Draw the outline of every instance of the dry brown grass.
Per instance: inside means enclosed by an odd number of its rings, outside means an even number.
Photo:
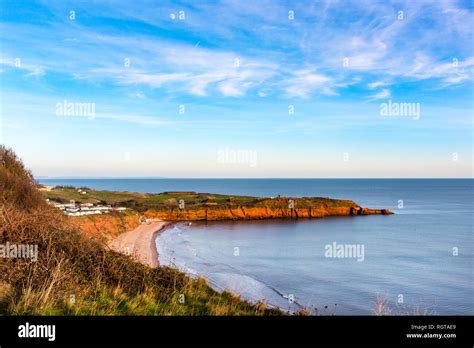
[[[153,269],[133,261],[127,256],[108,250],[97,240],[87,237],[60,212],[46,203],[30,173],[12,151],[0,145],[0,243],[38,245],[38,257],[36,262],[28,258],[0,258],[0,314],[25,314],[116,315],[120,314],[155,315],[233,315],[283,314],[277,310],[262,308],[240,300],[229,293],[220,294],[214,291],[202,280],[193,280],[177,270],[166,267]],[[187,300],[183,303],[177,300],[183,294]],[[71,303],[71,294],[76,300]]]
[[[379,316],[399,315],[402,316],[406,315],[407,316],[420,316],[433,315],[433,312],[427,308],[417,305],[411,308],[409,308],[400,304],[396,305],[394,309],[390,304],[389,300],[387,295],[383,296],[379,294],[377,294],[375,302],[375,306],[373,311],[374,315]]]

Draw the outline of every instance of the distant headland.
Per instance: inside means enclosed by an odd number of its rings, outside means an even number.
[[[319,218],[329,216],[353,216],[378,214],[385,215],[394,214],[389,209],[374,209],[361,207],[352,200],[346,200],[316,197],[304,197],[300,198],[279,196],[273,197],[232,196],[220,194],[202,193],[187,191],[170,191],[157,194],[95,190],[83,187],[77,188],[70,186],[57,186],[43,191],[50,203],[79,215],[86,215],[92,212],[105,213],[109,210],[122,210],[126,209],[137,212],[148,218],[153,218],[168,221],[192,221],[276,219]],[[111,209],[102,208],[107,207]]]

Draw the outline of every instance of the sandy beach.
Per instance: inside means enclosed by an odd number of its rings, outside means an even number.
[[[127,255],[133,255],[136,260],[151,267],[158,267],[159,265],[157,252],[155,242],[156,234],[170,224],[169,222],[161,221],[151,221],[153,222],[144,223],[133,230],[122,234],[108,244],[111,249]]]

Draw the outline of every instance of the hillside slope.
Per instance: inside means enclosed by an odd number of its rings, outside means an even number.
[[[0,145],[0,245],[3,251],[8,250],[8,254],[0,258],[0,314],[9,315],[23,314],[50,315],[246,315],[281,315],[280,310],[270,309],[263,304],[249,304],[228,293],[219,294],[211,289],[204,280],[193,280],[176,270],[165,267],[152,269],[133,261],[128,257],[109,250],[96,239],[87,237],[58,210],[45,203],[44,197],[39,191],[32,175],[10,149]],[[20,256],[12,251],[21,247],[31,247],[31,253]]]

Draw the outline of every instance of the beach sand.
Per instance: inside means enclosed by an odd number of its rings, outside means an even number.
[[[155,241],[157,233],[165,228],[165,227],[171,223],[163,221],[153,221],[141,225],[131,231],[123,233],[113,240],[108,243],[108,246],[113,250],[128,255],[132,255],[137,261],[154,268],[159,266],[158,255],[156,248]]]

